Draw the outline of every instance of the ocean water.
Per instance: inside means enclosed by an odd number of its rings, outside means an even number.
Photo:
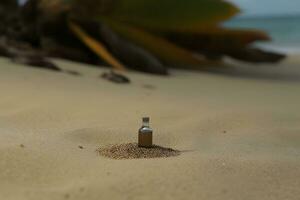
[[[255,44],[262,47],[266,49],[270,49],[275,50],[286,53],[291,53],[300,52],[300,14],[299,16],[265,17],[254,17],[248,18],[244,17],[236,18],[224,24],[227,27],[247,28],[264,30],[270,34],[272,38],[272,42],[260,42]]]

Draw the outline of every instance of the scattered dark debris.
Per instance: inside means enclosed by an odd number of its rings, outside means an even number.
[[[77,147],[80,149],[84,149],[84,147],[80,145],[80,146]]]
[[[155,90],[157,88],[153,85],[147,84],[142,85],[143,88],[151,90]]]
[[[78,76],[82,76],[82,74],[80,72],[72,70],[63,70],[64,72],[70,74],[71,75]]]
[[[47,59],[43,57],[37,56],[26,56],[16,55],[18,56],[13,56],[12,59],[13,62],[30,66],[38,68],[41,68],[50,70],[60,72],[61,70],[61,69],[57,67],[57,66]]]
[[[24,144],[20,144],[21,149],[22,148],[25,148],[25,145]]]
[[[61,71],[61,69],[59,68],[53,63],[49,60],[41,53],[37,50],[32,48],[29,44],[23,42],[19,42],[12,40],[9,39],[5,37],[0,37],[0,55],[5,56],[11,58],[12,61],[16,63],[27,65],[35,67],[47,69],[55,71]]]
[[[123,75],[119,73],[114,72],[116,71],[111,70],[110,72],[106,72],[101,75],[101,77],[112,82],[120,84],[129,84],[131,82],[130,79]]]
[[[65,194],[64,197],[65,199],[69,199],[70,198],[70,194]]]
[[[154,144],[152,148],[146,148],[138,147],[138,143],[130,143],[126,144],[119,144],[106,147],[97,149],[97,152],[102,156],[114,159],[130,159],[151,158],[164,158],[169,157],[176,156],[180,155],[180,151],[169,148],[162,147],[155,145]]]
[[[224,129],[223,133],[227,133],[226,129],[225,131]]]

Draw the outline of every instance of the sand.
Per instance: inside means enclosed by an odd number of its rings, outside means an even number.
[[[125,144],[119,144],[109,145],[105,147],[101,147],[96,151],[100,154],[99,155],[110,158],[115,159],[131,159],[152,158],[165,158],[174,156],[178,156],[180,155],[180,151],[172,149],[173,148],[168,148],[155,145],[149,148],[149,147],[145,148],[141,147],[138,146],[138,143],[127,143]]]
[[[13,64],[4,58],[0,59],[0,199],[35,200],[78,199],[158,199],[249,200],[256,199],[265,200],[300,199],[300,59],[291,55],[287,60],[277,66],[251,66],[237,62],[238,69],[229,68],[215,71],[198,73],[174,70],[168,78],[131,72],[127,74],[133,83],[125,85],[115,84],[99,78],[105,69],[87,67],[81,64],[57,60],[57,64],[67,70],[77,71],[83,76],[75,76]],[[151,116],[151,125],[154,130],[154,144],[182,151],[180,156],[165,158],[115,160],[101,156],[95,150],[112,144],[133,143],[137,141],[137,132],[143,116]]]

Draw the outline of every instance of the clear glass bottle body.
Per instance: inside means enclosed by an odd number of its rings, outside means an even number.
[[[143,122],[142,126],[139,130],[138,137],[138,146],[141,147],[149,148],[153,146],[153,131],[151,127],[150,129],[149,122],[149,118],[143,118]]]

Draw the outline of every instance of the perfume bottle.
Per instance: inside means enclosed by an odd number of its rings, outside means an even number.
[[[144,117],[142,126],[139,130],[138,139],[138,146],[141,147],[149,148],[152,147],[153,141],[153,132],[152,127],[151,129],[149,125],[150,119],[149,117]]]

